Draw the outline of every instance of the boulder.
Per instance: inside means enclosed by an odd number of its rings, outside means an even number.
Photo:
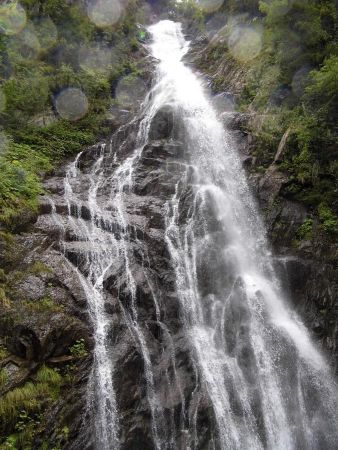
[[[173,131],[174,125],[174,115],[173,111],[171,107],[167,106],[162,108],[157,112],[152,120],[149,132],[149,139],[152,140],[165,139],[171,137]]]

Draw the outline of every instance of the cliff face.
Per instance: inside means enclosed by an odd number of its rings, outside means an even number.
[[[58,389],[48,377],[46,397],[37,396],[38,406],[34,403],[28,410],[30,419],[23,419],[24,429],[30,437],[32,448],[49,448],[56,446],[66,449],[94,448],[91,419],[88,409],[88,385],[93,364],[93,325],[89,312],[89,300],[78,274],[88,274],[88,242],[73,231],[92,226],[92,210],[88,200],[88,192],[98,176],[97,163],[101,158],[105,179],[110,180],[114,172],[128,159],[134,147],[139,121],[137,114],[131,124],[123,127],[108,141],[84,150],[77,159],[76,172],[69,181],[79,203],[67,202],[67,189],[64,182],[70,169],[67,161],[43,181],[46,194],[40,198],[40,212],[34,221],[1,248],[7,276],[2,280],[8,289],[11,305],[2,304],[2,336],[8,352],[1,365],[10,375],[2,390],[4,394],[32,382],[34,386],[41,386],[41,368],[47,366],[59,376]],[[151,416],[157,416],[158,435],[164,443],[174,434],[185,450],[185,421],[189,417],[198,432],[195,437],[196,448],[205,449],[214,436],[215,420],[212,406],[192,362],[190,345],[182,328],[180,307],[176,290],[174,274],[164,234],[167,215],[166,202],[175,192],[175,186],[184,169],[185,150],[177,134],[179,127],[170,109],[165,109],[156,114],[150,129],[150,138],[135,170],[133,190],[125,195],[128,218],[128,230],[124,228],[119,216],[110,215],[110,221],[96,221],[101,242],[123,234],[124,249],[132,262],[129,268],[136,283],[135,291],[132,295],[124,265],[115,264],[105,275],[103,282],[105,293],[104,308],[110,322],[109,345],[116,369],[114,373],[115,388],[120,421],[123,425],[121,448],[127,450],[136,448],[148,450],[155,447]],[[296,231],[306,216],[306,210],[300,205],[283,198],[280,187],[284,181],[284,175],[272,166],[266,173],[258,175],[252,172],[249,177],[264,215],[275,254],[275,264],[293,303],[307,324],[323,341],[323,346],[334,356],[334,349],[330,344],[333,334],[332,321],[333,284],[329,265],[323,264],[323,242],[316,248],[312,245],[295,251],[293,241]],[[249,135],[240,131],[246,116],[226,113],[224,119],[236,138],[245,165],[251,161],[250,150],[254,144]],[[96,202],[106,209],[112,184],[102,182],[96,194]],[[200,268],[201,289],[212,290],[213,268],[206,266]],[[140,332],[143,337],[151,365],[151,382],[147,362],[139,342]],[[189,190],[181,207],[182,218],[189,215]],[[151,405],[149,382],[156,391],[158,403]],[[235,308],[232,312],[234,320],[241,316]],[[12,429],[9,421],[2,432]],[[137,310],[137,328],[133,320]],[[326,313],[316,311],[326,308]]]
[[[81,242],[64,220],[68,217],[87,223],[92,219],[90,209],[85,203],[68,205],[65,201],[64,181],[69,160],[45,178],[44,185],[47,194],[40,198],[39,214],[21,218],[17,224],[17,233],[13,235],[1,230],[0,312],[1,348],[1,392],[9,402],[0,409],[1,418],[6,418],[1,429],[3,436],[18,433],[34,448],[62,448],[67,449],[94,448],[90,427],[83,427],[82,421],[88,413],[86,406],[87,385],[92,367],[93,326],[88,313],[88,301],[75,266],[86,274],[86,242]],[[204,448],[211,439],[214,422],[213,412],[189,358],[189,349],[179,321],[179,307],[164,234],[166,215],[165,202],[175,191],[175,183],[180,175],[184,149],[178,138],[168,140],[176,125],[172,113],[167,110],[156,116],[150,132],[150,138],[136,171],[134,191],[128,195],[128,249],[133,255],[133,275],[137,282],[135,300],[143,334],[150,352],[153,368],[153,383],[161,394],[163,437],[170,426],[181,433],[182,449],[186,448],[182,417],[189,414],[194,418],[198,435],[198,448]],[[254,155],[258,144],[251,129],[261,118],[253,109],[242,113],[221,109],[220,114],[236,139],[252,187],[265,220],[278,271],[293,304],[335,366],[337,355],[337,305],[334,261],[336,250],[314,219],[310,236],[299,231],[310,216],[308,207],[290,198],[285,188],[291,183],[288,174],[280,169],[287,133],[276,147],[274,160],[265,171],[258,167]],[[103,285],[107,293],[104,308],[114,324],[110,340],[117,370],[115,374],[118,408],[125,426],[121,440],[123,450],[153,448],[145,359],[135,342],[135,333],[125,317],[132,314],[134,306],[128,293],[125,274],[121,266],[106,274]],[[136,114],[134,124],[122,128],[114,138],[116,147],[125,142],[117,160],[110,153],[110,140],[84,150],[77,162],[79,174],[73,189],[83,198],[95,174],[95,162],[102,156],[107,167],[105,176],[109,177],[119,164],[127,158],[134,144],[139,119]],[[211,77],[222,78],[222,87],[216,93],[223,93],[226,85],[226,97],[238,97],[244,86],[243,68],[225,59],[205,68],[209,51],[207,41],[200,41],[192,47],[198,51],[189,57],[192,64]],[[103,205],[109,194],[107,185],[98,194]],[[157,307],[161,312],[168,329],[159,326]],[[116,216],[113,226],[114,234],[121,232],[121,224]],[[112,231],[101,224],[103,238]],[[29,399],[23,396],[23,388],[30,389]],[[55,221],[55,212],[61,217],[62,226]],[[189,191],[184,208],[189,208]],[[45,365],[52,370],[46,375]],[[153,302],[155,291],[158,304]],[[28,413],[20,416],[22,409]]]
[[[183,333],[173,271],[164,235],[167,211],[165,207],[168,197],[174,195],[176,183],[185,167],[182,163],[184,149],[181,142],[172,138],[174,118],[170,110],[162,110],[154,119],[150,132],[150,140],[144,150],[135,172],[133,190],[125,199],[128,216],[128,230],[123,229],[119,217],[112,217],[109,225],[103,221],[99,226],[102,240],[124,233],[124,242],[132,264],[129,268],[136,283],[135,298],[131,293],[124,265],[116,265],[106,274],[103,283],[105,294],[104,309],[111,323],[110,347],[115,366],[114,379],[120,421],[123,425],[121,449],[154,449],[154,431],[151,424],[151,415],[157,415],[160,428],[157,433],[162,443],[169,440],[168,430],[177,436],[185,449],[184,417],[191,417],[199,431],[195,438],[199,448],[204,448],[211,439],[214,421],[212,408],[192,366],[187,336]],[[139,120],[118,131],[113,140],[84,150],[77,161],[77,177],[72,183],[73,191],[82,199],[80,209],[77,204],[66,205],[64,180],[68,169],[67,162],[43,183],[49,194],[40,198],[40,214],[27,230],[23,231],[2,249],[7,274],[6,281],[18,277],[8,293],[12,301],[10,306],[2,305],[2,336],[9,352],[1,365],[10,375],[3,389],[3,394],[30,380],[37,385],[39,370],[44,364],[56,370],[61,377],[58,393],[39,405],[39,425],[31,433],[31,448],[58,446],[65,449],[94,448],[90,411],[86,410],[87,388],[92,362],[92,325],[88,312],[88,300],[77,272],[87,274],[88,243],[74,234],[73,221],[90,227],[91,209],[86,204],[87,190],[96,175],[97,159],[102,156],[104,163],[104,175],[108,179],[129,156],[135,145],[136,127]],[[97,202],[104,207],[112,186],[103,184],[97,195]],[[142,334],[152,367],[147,367],[147,360],[137,339]],[[157,404],[149,408],[152,403],[149,392],[153,387],[157,392]],[[2,432],[12,429],[9,421]],[[29,414],[34,418],[36,412],[32,406]],[[188,215],[189,200],[183,207]],[[135,325],[135,310],[139,326]],[[111,151],[120,147],[119,154]]]
[[[52,200],[56,202],[57,214],[68,215],[68,206],[64,200],[64,178],[69,164],[75,157],[71,157],[56,165],[55,169],[45,175],[42,187],[45,194],[38,198],[38,209],[22,209],[20,215],[8,225],[0,224],[0,418],[0,448],[43,448],[91,448],[93,443],[90,425],[84,429],[83,424],[88,412],[86,402],[89,376],[93,366],[93,325],[89,317],[87,298],[77,270],[77,258],[81,258],[86,249],[81,249],[81,243],[73,242],[77,238],[66,229],[66,240],[70,242],[67,252],[61,247],[60,238],[62,231],[53,220],[55,212]],[[142,44],[138,43],[137,48],[125,55],[137,73],[142,92],[151,86],[152,62]],[[125,109],[114,104],[105,121],[105,133],[96,130],[98,136],[112,133],[125,122],[133,121],[137,113],[137,102]],[[84,149],[81,161],[84,172],[90,172],[100,151],[101,145]],[[134,145],[135,130],[130,128],[130,138]],[[89,219],[89,209],[83,208],[83,217]],[[111,87],[114,97],[117,85],[116,81]],[[118,81],[125,76],[120,74]]]

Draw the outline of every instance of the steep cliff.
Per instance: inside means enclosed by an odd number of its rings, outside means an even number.
[[[144,3],[123,2],[118,18],[109,4],[103,18],[96,10],[93,18],[84,1],[66,2],[62,0],[42,2],[38,1],[6,2],[0,6],[0,75],[1,79],[0,96],[1,133],[0,146],[0,377],[0,448],[60,448],[75,440],[80,433],[81,417],[84,412],[88,378],[92,363],[92,325],[88,319],[86,298],[74,268],[58,249],[58,237],[55,231],[43,227],[40,215],[48,213],[48,200],[40,200],[40,194],[63,190],[63,176],[68,159],[86,146],[110,135],[124,122],[131,120],[145,92],[150,86],[151,67],[143,43],[146,37],[145,29],[138,23],[151,13],[143,10]],[[134,89],[132,101],[127,96]],[[42,185],[44,177],[49,180]],[[92,149],[94,159],[96,150]]]
[[[121,449],[154,449],[154,434],[169,441],[168,429],[173,431],[182,449],[187,448],[186,422],[194,423],[196,448],[206,448],[216,435],[215,413],[190,356],[189,341],[182,331],[181,314],[172,265],[164,233],[168,215],[166,201],[175,194],[176,182],[182,175],[188,155],[182,141],[177,117],[170,108],[159,111],[150,125],[149,138],[135,171],[133,191],[125,189],[128,227],[124,226],[119,215],[113,211],[108,223],[104,216],[94,219],[87,195],[98,181],[97,200],[103,211],[108,205],[112,186],[99,180],[98,161],[104,166],[104,178],[116,183],[112,174],[128,159],[137,142],[137,132],[141,119],[137,106],[122,109],[115,105],[110,116],[104,119],[109,132],[118,131],[95,146],[85,147],[73,165],[74,156],[56,164],[56,168],[45,176],[43,183],[44,194],[39,197],[38,210],[23,214],[1,229],[0,313],[1,346],[0,409],[2,442],[0,448],[83,449],[94,448],[91,415],[88,409],[88,390],[96,390],[88,384],[93,366],[93,324],[89,314],[88,295],[79,275],[88,276],[88,241],[80,234],[94,223],[99,230],[98,241],[105,244],[114,235],[117,241],[124,235],[125,251],[132,256],[131,272],[136,283],[134,295],[130,294],[125,266],[117,264],[105,274],[102,283],[105,293],[103,308],[111,323],[108,339],[116,370],[114,376],[118,411],[122,422]],[[337,354],[336,266],[337,248],[331,231],[334,218],[330,209],[317,209],[291,194],[289,187],[296,183],[283,163],[290,140],[288,127],[270,148],[272,152],[262,166],[262,124],[269,111],[261,112],[252,104],[242,106],[240,113],[234,110],[247,86],[246,69],[203,32],[202,36],[195,21],[187,23],[187,33],[194,36],[188,60],[213,88],[215,106],[236,142],[252,188],[264,216],[274,256],[275,265],[291,301],[335,366]],[[132,74],[148,89],[142,90],[140,99],[151,86],[153,62],[139,41],[128,56],[133,59]],[[199,266],[202,292],[215,292],[213,266]],[[182,226],[191,211],[191,191],[187,189],[181,202]],[[240,304],[229,309],[235,323],[244,326],[246,317]],[[111,89],[115,94],[119,80],[129,75],[128,69],[112,80]],[[243,345],[243,365],[252,364],[245,355],[245,335],[232,345]],[[66,176],[78,202],[67,201]],[[159,416],[160,430],[152,429],[151,415]],[[241,416],[241,408],[232,392],[231,405]],[[210,225],[217,236],[217,222],[211,210]],[[129,83],[122,94],[127,102],[133,85]],[[151,390],[154,386],[159,403],[152,404]],[[140,333],[150,354],[142,353]],[[151,361],[153,379],[149,379],[147,356]],[[239,282],[235,290],[240,298],[241,286]],[[217,251],[213,256],[216,266],[219,261]],[[261,427],[258,403],[257,426]],[[135,326],[135,308],[140,329]],[[104,256],[98,247],[98,259]]]

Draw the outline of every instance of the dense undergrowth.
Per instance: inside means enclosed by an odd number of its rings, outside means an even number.
[[[284,135],[285,143],[282,156],[277,163],[282,171],[288,175],[288,184],[282,189],[285,197],[302,203],[320,220],[323,230],[330,239],[336,237],[338,227],[337,142],[338,78],[338,50],[336,40],[337,13],[334,0],[262,0],[228,0],[216,12],[204,11],[203,29],[212,37],[200,63],[201,70],[210,74],[215,92],[221,92],[228,89],[229,79],[220,68],[224,62],[227,71],[232,67],[234,73],[241,73],[240,90],[237,100],[237,109],[254,117],[249,122],[247,130],[255,137],[255,163],[251,170],[264,172],[274,160],[279,145]],[[190,14],[197,23],[201,23],[200,15],[188,1]]]
[[[57,399],[62,382],[62,377],[56,370],[43,366],[32,380],[25,383],[24,385],[7,392],[0,400],[0,415],[1,423],[6,425],[2,428],[2,432],[6,434],[6,429],[14,429],[14,433],[10,435],[0,447],[2,449],[7,449],[21,447],[26,448],[30,446],[31,440],[38,427],[39,429],[41,422],[41,417],[38,416],[41,410]]]
[[[141,35],[135,21],[143,19],[136,0],[124,2],[125,9],[118,22],[113,25],[105,22],[105,17],[94,17],[94,22],[84,7],[85,2],[58,0],[24,0],[20,2],[9,0],[0,4],[0,216],[0,222],[10,228],[24,210],[36,208],[37,195],[41,190],[40,181],[41,175],[59,160],[78,151],[109,132],[106,120],[108,108],[113,104],[114,84],[121,76],[138,73],[132,55],[138,48]],[[65,111],[57,105],[58,97],[63,91],[70,88],[81,98],[73,98],[75,111],[67,110],[67,104],[61,105]]]

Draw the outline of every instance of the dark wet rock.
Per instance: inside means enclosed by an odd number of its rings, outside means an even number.
[[[246,127],[248,123],[250,118],[250,114],[241,113],[233,111],[228,111],[223,113],[222,112],[221,118],[226,128],[230,130],[237,131],[243,131]]]
[[[51,357],[63,355],[68,353],[71,346],[78,340],[82,338],[86,340],[88,348],[92,347],[92,343],[86,327],[79,320],[70,318],[61,312],[52,315],[47,313],[35,313],[20,319],[14,319],[11,330],[5,329],[10,335],[8,342],[8,349],[15,355],[27,360],[40,361],[45,361]]]
[[[164,139],[170,137],[173,131],[174,123],[174,114],[172,108],[168,106],[169,107],[164,107],[157,112],[152,121],[149,132],[149,136],[150,140]]]
[[[282,188],[288,181],[287,175],[279,171],[278,167],[275,165],[271,165],[262,178],[260,179],[258,188],[259,190],[259,197],[261,201],[266,202],[267,206],[271,206],[279,194]]]

